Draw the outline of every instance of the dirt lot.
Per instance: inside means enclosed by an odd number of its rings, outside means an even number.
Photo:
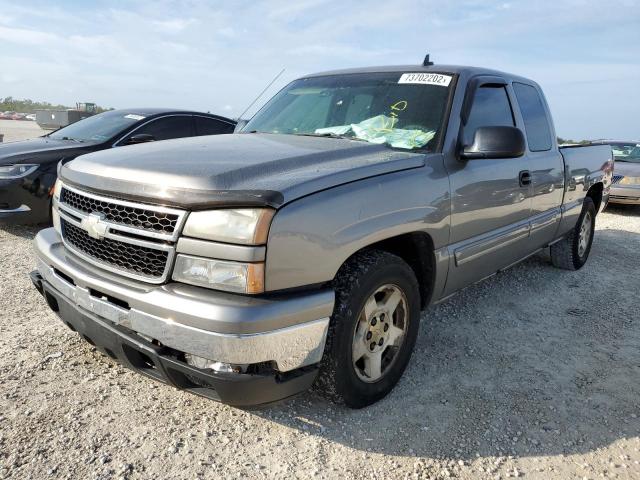
[[[313,478],[434,478],[490,479],[516,477],[539,479],[640,479],[640,311],[638,306],[640,234],[640,209],[613,208],[598,218],[598,229],[589,264],[578,273],[555,270],[544,254],[467,290],[447,302],[424,313],[416,351],[402,381],[390,396],[367,410],[353,411],[333,406],[310,393],[269,409],[249,412],[227,407],[164,386],[125,370],[99,353],[63,326],[32,287],[27,275],[35,263],[30,242],[37,228],[0,228],[0,478],[27,479],[56,478],[76,479]],[[36,123],[0,121],[0,132],[7,134],[4,141],[40,135]]]
[[[8,142],[32,138],[42,135],[47,132],[40,128],[37,123],[30,121],[26,121],[4,120],[0,119],[0,134],[4,134],[4,142]]]
[[[35,263],[30,243],[36,228],[0,228],[0,477],[20,479],[62,478],[75,479],[147,478],[168,479],[219,478],[451,478],[473,479],[519,477],[545,479],[640,478],[640,314],[638,309],[640,233],[640,210],[616,207],[598,218],[598,230],[589,264],[578,273],[555,270],[543,254],[468,290],[424,313],[416,351],[401,383],[388,398],[365,410],[353,411],[335,407],[310,393],[261,411],[242,411],[186,394],[126,371],[65,328],[32,287],[27,276]]]

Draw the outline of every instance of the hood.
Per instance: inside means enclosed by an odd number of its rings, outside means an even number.
[[[423,166],[425,154],[399,151],[382,146],[353,140],[305,136],[269,134],[232,134],[171,140],[118,148],[85,155],[61,167],[60,175],[63,180],[78,187],[99,193],[136,200],[195,209],[216,206],[248,206],[267,205],[278,207],[297,198],[338,185],[381,174]]]
[[[614,168],[614,175],[633,176],[640,176],[640,163],[627,162],[621,161],[615,161]]]
[[[48,137],[40,137],[29,140],[4,143],[0,143],[0,165],[16,163],[30,163],[39,164],[53,161],[57,161],[65,157],[74,157],[81,154],[95,149],[95,145],[86,143],[81,144],[73,141],[55,140]]]

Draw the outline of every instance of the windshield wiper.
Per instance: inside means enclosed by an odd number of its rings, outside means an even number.
[[[79,143],[81,143],[84,141],[82,140],[81,140],[73,138],[66,136],[62,136],[64,137],[60,137],[59,140],[67,141],[71,141]]]
[[[331,138],[344,139],[360,141],[368,141],[354,136],[327,132],[325,133],[293,133],[293,135],[301,136],[322,137]]]

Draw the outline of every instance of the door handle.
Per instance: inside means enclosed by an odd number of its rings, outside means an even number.
[[[521,187],[527,186],[531,184],[532,180],[532,176],[530,172],[526,170],[524,171],[519,172],[519,183]]]

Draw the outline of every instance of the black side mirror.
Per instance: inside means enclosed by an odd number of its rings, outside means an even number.
[[[126,144],[129,145],[151,142],[156,140],[156,139],[153,135],[147,134],[136,134],[138,135],[134,135],[127,140]]]
[[[475,132],[472,144],[464,146],[460,154],[460,159],[484,159],[507,158],[521,157],[524,153],[526,148],[524,135],[521,130],[515,127],[507,126],[493,126],[489,127],[480,127]]]

